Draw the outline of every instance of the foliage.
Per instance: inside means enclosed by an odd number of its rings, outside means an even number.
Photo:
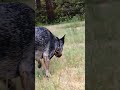
[[[81,20],[84,19],[84,11],[85,13],[84,6],[85,8],[84,1],[82,0],[54,0],[52,1],[53,5],[54,13],[55,16],[53,21],[55,21],[50,23],[60,23],[65,21],[69,21],[75,19]],[[45,1],[46,0],[41,0],[41,8],[36,10],[36,24],[41,23],[47,24],[49,20],[48,21],[46,8]]]

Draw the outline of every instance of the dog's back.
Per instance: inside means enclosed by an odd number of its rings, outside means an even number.
[[[46,74],[47,78],[48,77],[50,76],[49,69],[49,63],[51,58],[55,55],[56,57],[60,57],[62,56],[62,52],[64,43],[64,39],[65,35],[60,39],[54,35],[47,29],[43,27],[36,27],[35,30],[35,58],[38,62],[38,67],[40,67],[42,63],[43,68],[44,67]],[[42,59],[43,57],[43,61]]]
[[[35,45],[36,59],[38,59],[42,58],[43,53],[48,50],[50,51],[46,52],[46,54],[51,54],[49,53],[53,51],[51,50],[55,48],[51,48],[54,47],[55,39],[56,37],[47,29],[43,27],[36,27],[35,30]]]
[[[23,71],[19,72],[21,68],[22,71],[24,67],[22,67],[19,65],[23,63],[21,62],[24,62],[28,60],[28,58],[33,57],[34,57],[34,54],[32,56],[27,53],[28,51],[32,53],[33,52],[34,52],[34,46],[31,45],[34,45],[35,44],[31,42],[34,41],[34,22],[34,10],[31,9],[31,8],[24,4],[20,3],[8,3],[6,4],[0,4],[0,78],[4,79],[8,78],[9,79],[14,78],[14,77],[19,75]],[[29,64],[33,63],[33,67],[32,68],[34,67],[34,59],[29,59],[28,64]],[[29,70],[31,69],[30,67]],[[31,46],[31,50],[30,49]]]

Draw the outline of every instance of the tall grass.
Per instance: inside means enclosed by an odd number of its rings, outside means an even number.
[[[40,71],[36,66],[36,76],[35,83],[36,90],[85,90],[84,83],[85,85],[85,25],[84,21],[80,22],[77,22],[62,24],[46,26],[46,28],[50,29],[53,34],[59,37],[61,37],[65,34],[66,34],[65,41],[64,49],[63,52],[63,56],[60,58],[53,57],[50,64],[50,71],[52,75],[49,79],[46,79],[45,76],[44,72]]]
[[[85,15],[79,16],[80,15],[76,15],[76,16],[71,17],[73,18],[66,18],[68,17],[59,19],[54,20],[54,22],[51,22],[49,25],[46,21],[46,23],[41,23],[41,22],[36,20],[35,23],[36,26],[40,26],[47,25],[45,26],[50,25],[63,24],[69,23],[73,23],[74,22],[75,23],[79,21],[81,21],[81,22],[85,20]]]

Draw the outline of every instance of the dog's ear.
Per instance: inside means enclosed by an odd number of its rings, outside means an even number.
[[[60,38],[56,37],[56,40],[59,41],[59,39]]]
[[[64,45],[65,36],[67,35],[65,35],[59,40],[61,40]]]

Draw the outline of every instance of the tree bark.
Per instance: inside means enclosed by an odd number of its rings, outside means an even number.
[[[41,1],[40,0],[36,0],[36,9],[40,9],[41,5]]]
[[[54,10],[52,0],[45,0],[46,4],[46,8],[47,12],[48,22],[52,22],[54,19]]]

